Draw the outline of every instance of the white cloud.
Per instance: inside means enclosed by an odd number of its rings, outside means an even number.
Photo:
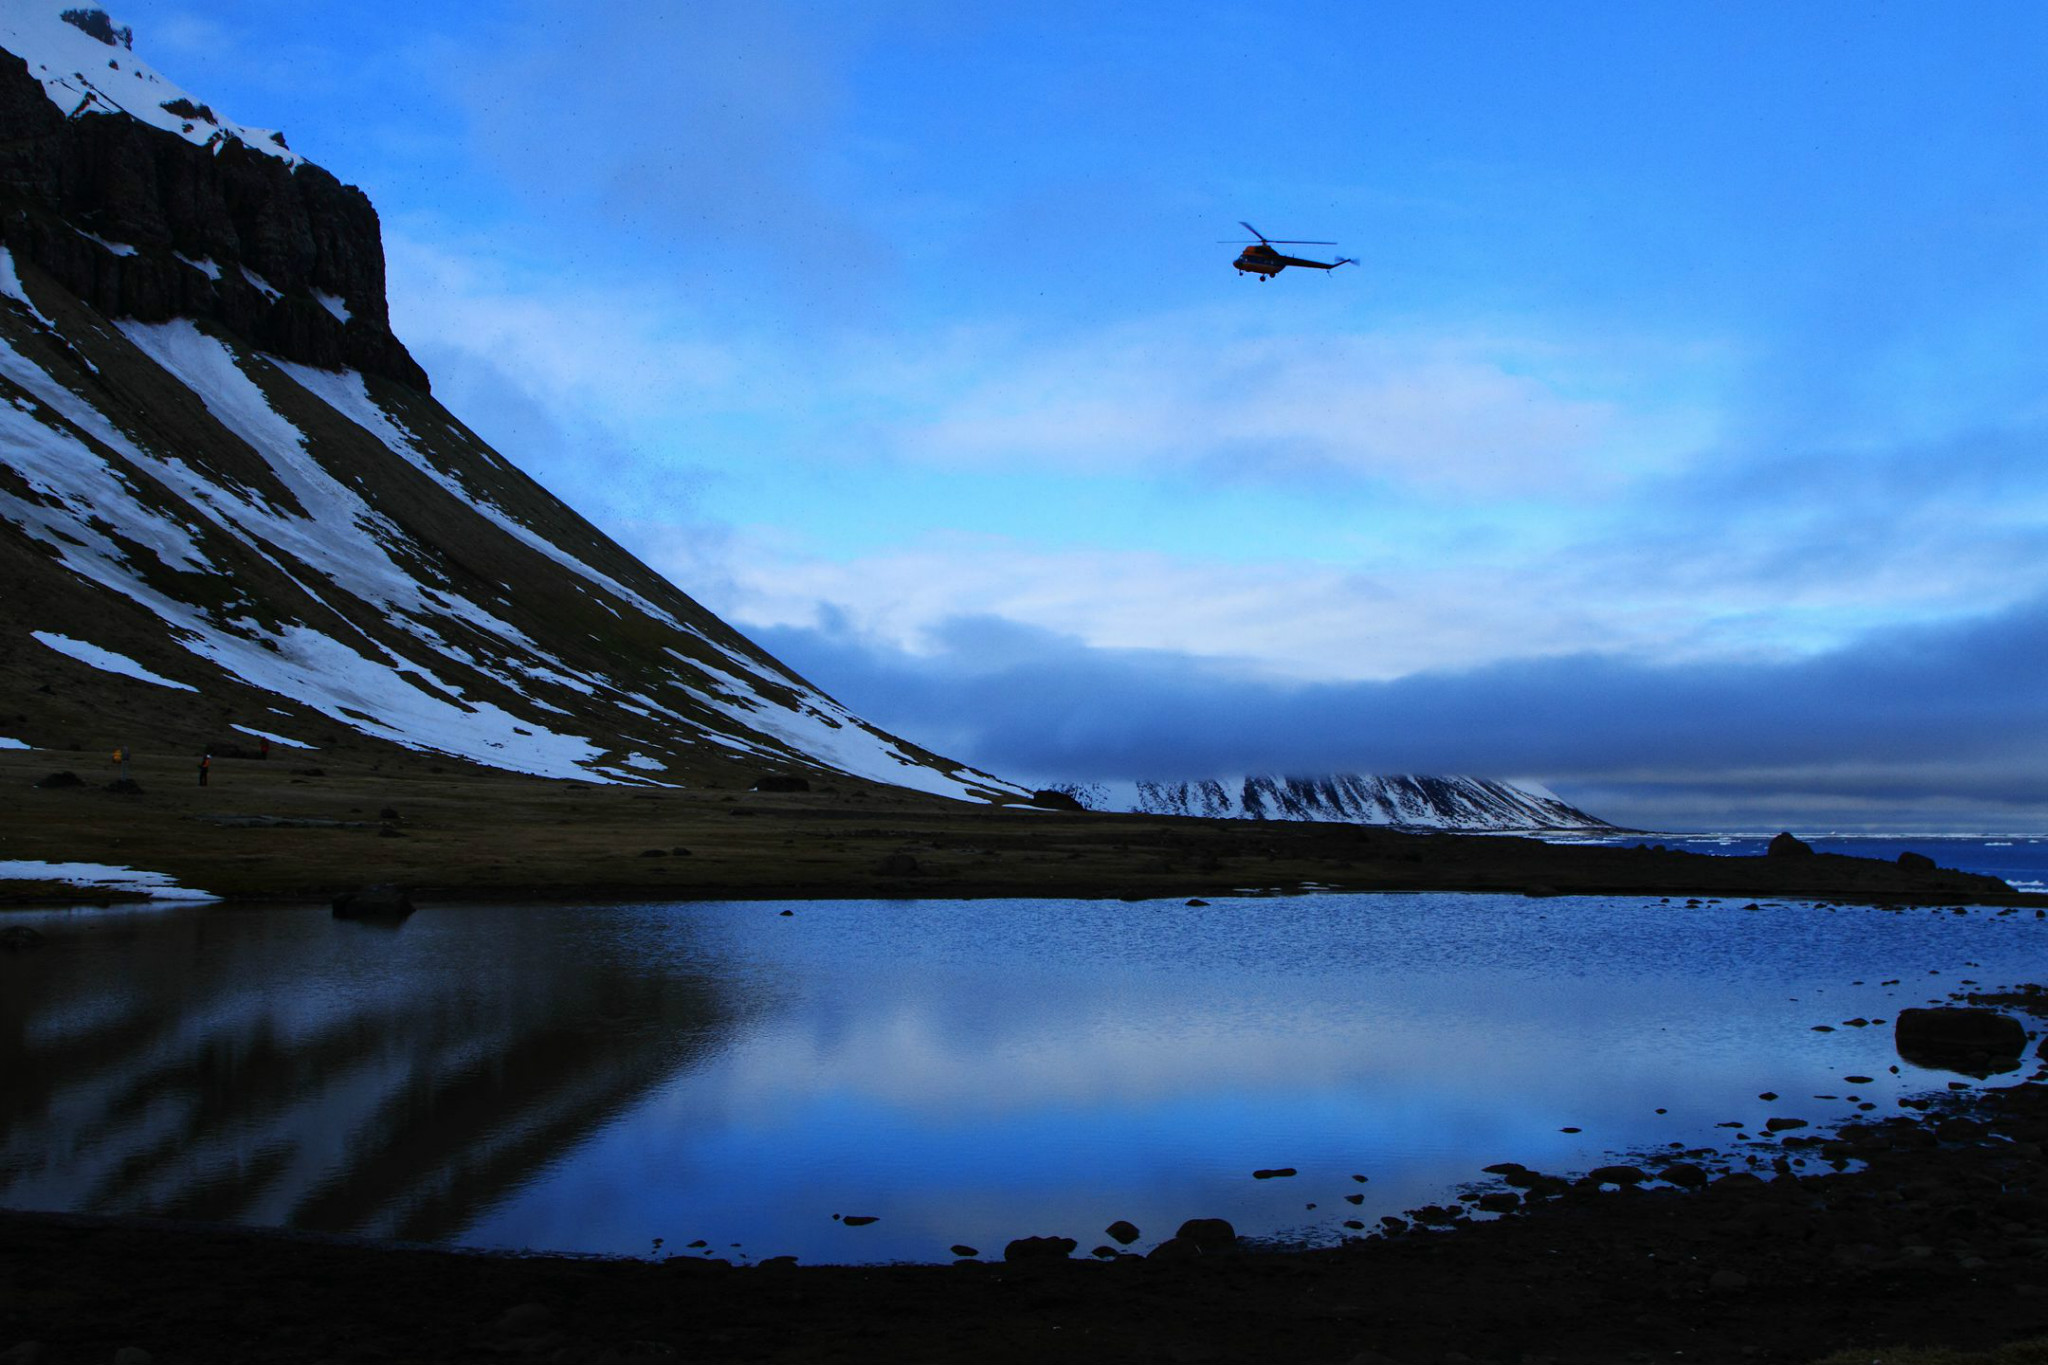
[[[941,463],[1051,463],[1083,469],[1132,467],[1199,472],[1234,467],[1252,479],[1352,476],[1462,489],[1528,492],[1603,475],[1628,424],[1628,414],[1613,399],[1581,397],[1531,363],[1527,348],[1485,338],[1354,332],[1249,335],[1218,317],[1196,314],[1159,317],[1085,336],[1058,338],[1027,353],[985,357],[973,370],[985,375],[904,436],[909,452]]]

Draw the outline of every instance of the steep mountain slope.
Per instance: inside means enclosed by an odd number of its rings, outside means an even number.
[[[1093,809],[1225,818],[1331,821],[1410,828],[1476,831],[1600,831],[1615,827],[1568,804],[1538,784],[1477,778],[1339,774],[1316,777],[1255,776],[1222,781],[1102,783],[1063,788]]]
[[[0,679],[0,743],[175,748],[389,744],[519,771],[596,780],[744,784],[769,773],[844,774],[966,799],[1012,799],[1019,789],[873,729],[675,589],[491,450],[431,397],[426,377],[388,328],[378,218],[365,197],[262,133],[227,122],[139,62],[103,13],[8,0],[0,8]]]

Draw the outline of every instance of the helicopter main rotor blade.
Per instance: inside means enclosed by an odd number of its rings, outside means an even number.
[[[1333,245],[1338,244],[1332,241],[1305,239],[1261,239],[1277,244],[1300,244]]]
[[[1247,222],[1240,220],[1240,224],[1261,241],[1269,240],[1254,227]]]

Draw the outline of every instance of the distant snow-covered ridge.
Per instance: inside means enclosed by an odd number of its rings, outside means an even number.
[[[1137,781],[1072,784],[1059,787],[1091,809],[1149,814],[1228,818],[1342,822],[1394,827],[1488,832],[1609,830],[1616,827],[1565,802],[1539,783],[1456,776],[1334,774],[1310,777],[1255,776],[1175,782]]]

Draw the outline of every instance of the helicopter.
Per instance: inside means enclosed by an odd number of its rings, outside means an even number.
[[[1246,221],[1239,224],[1259,240],[1246,246],[1233,263],[1241,275],[1248,272],[1257,275],[1261,284],[1288,266],[1293,266],[1332,270],[1342,265],[1357,263],[1355,258],[1338,257],[1334,262],[1327,263],[1283,254],[1274,249],[1276,245],[1335,245],[1335,242],[1292,239],[1269,239]]]

